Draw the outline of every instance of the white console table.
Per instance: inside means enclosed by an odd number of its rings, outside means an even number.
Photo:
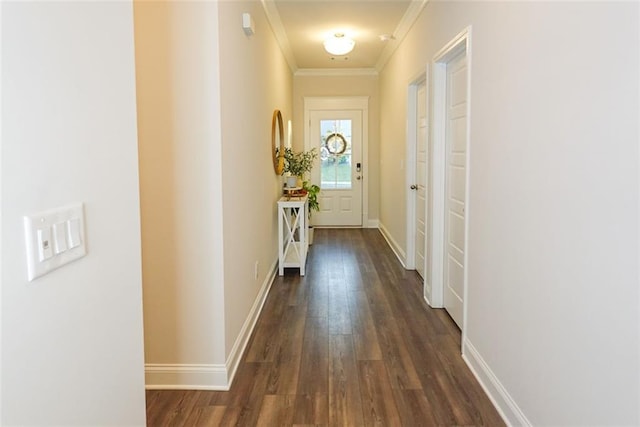
[[[308,207],[308,201],[306,195],[302,197],[293,197],[283,196],[278,202],[279,250],[279,274],[281,277],[284,273],[284,268],[299,268],[301,277],[305,275],[305,266],[308,247],[308,228],[306,223]]]

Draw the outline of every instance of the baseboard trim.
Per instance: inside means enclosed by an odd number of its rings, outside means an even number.
[[[406,255],[405,253],[398,244],[393,238],[386,228],[383,223],[379,223],[379,229],[390,247],[404,268],[406,269]]]
[[[426,302],[429,307],[434,308],[431,303],[429,299],[426,294],[425,296],[423,293],[423,298],[425,302]]]
[[[465,338],[463,342],[463,351],[462,358],[468,366],[495,407],[500,415],[508,426],[532,426],[532,425],[484,360],[469,340]]]
[[[379,220],[375,219],[369,219],[366,224],[366,228],[379,228]]]
[[[145,364],[145,375],[146,389],[151,390],[201,390],[224,391],[228,391],[227,370],[225,365],[209,364]]]
[[[276,259],[272,264],[270,268],[270,273],[265,279],[247,318],[244,323],[240,333],[237,338],[227,359],[226,366],[229,377],[229,388],[233,381],[243,354],[245,351],[269,292],[272,285],[275,279],[278,267],[278,260]]]
[[[145,387],[149,390],[195,390],[228,391],[232,383],[242,357],[248,343],[275,277],[277,270],[277,259],[271,265],[270,274],[266,277],[229,355],[225,364],[145,364]]]

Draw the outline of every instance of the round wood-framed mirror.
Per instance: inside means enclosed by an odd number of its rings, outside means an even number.
[[[282,175],[284,168],[284,161],[285,141],[283,121],[280,110],[274,110],[272,121],[272,132],[271,136],[272,142],[272,151],[274,170],[277,175]]]

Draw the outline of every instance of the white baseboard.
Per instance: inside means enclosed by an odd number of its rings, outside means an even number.
[[[379,220],[375,219],[369,219],[366,224],[365,227],[366,228],[379,228]]]
[[[236,372],[249,340],[257,322],[259,316],[263,307],[272,284],[274,282],[278,266],[277,258],[272,264],[270,268],[270,272],[265,279],[249,313],[226,361],[226,367],[229,374],[229,387],[235,376]]]
[[[426,302],[429,307],[433,308],[433,307],[429,299],[426,294],[425,296],[423,293],[423,298],[425,302]]]
[[[230,353],[225,364],[145,364],[145,388],[151,390],[163,389],[168,390],[199,390],[228,391],[231,385],[241,359],[275,277],[277,269],[277,259],[271,266],[270,273],[265,279]]]
[[[159,389],[188,390],[203,390],[228,391],[227,370],[225,365],[208,364],[145,364],[145,377],[146,389],[152,390]]]
[[[469,340],[465,338],[463,342],[463,359],[469,367],[500,415],[508,426],[532,426],[532,425],[484,360]]]
[[[431,303],[432,295],[432,288],[425,280],[425,283],[423,291],[423,296],[426,303],[432,308],[441,308],[445,307],[441,304],[442,305],[436,305]]]
[[[405,269],[406,267],[406,254],[402,248],[399,245],[393,238],[384,225],[384,224],[380,223],[379,228],[383,236],[398,259]]]

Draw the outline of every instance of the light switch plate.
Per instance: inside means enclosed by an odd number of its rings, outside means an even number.
[[[24,217],[24,223],[27,257],[27,276],[30,281],[81,257],[86,255],[85,223],[83,203],[75,203],[66,206],[42,212]]]

